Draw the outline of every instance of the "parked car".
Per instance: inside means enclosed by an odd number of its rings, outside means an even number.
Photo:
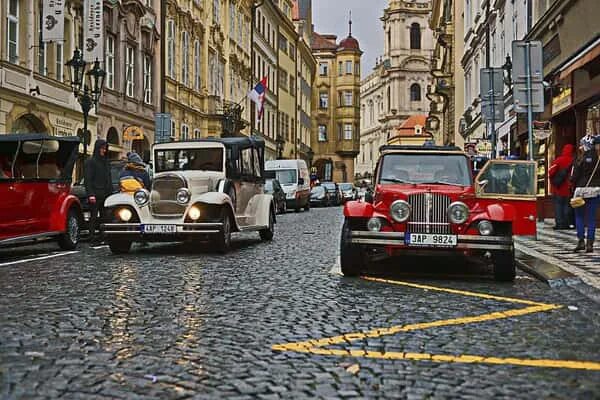
[[[75,249],[79,242],[82,215],[80,202],[70,191],[73,169],[78,156],[79,137],[57,137],[33,134],[4,134],[0,136],[0,247],[51,239],[57,240],[59,247],[65,250]]]
[[[311,206],[321,206],[326,207],[330,205],[330,194],[324,186],[314,186],[311,190],[311,195],[310,200]]]
[[[411,255],[464,255],[493,262],[495,280],[510,281],[515,278],[515,265],[513,235],[535,236],[536,232],[536,166],[534,161],[520,161],[488,160],[474,183],[468,156],[456,147],[383,146],[376,168],[374,202],[353,201],[346,203],[344,211],[345,218],[341,239],[341,265],[344,275],[353,276],[369,269],[369,259],[367,255],[378,249],[384,249],[387,254],[400,257]]]
[[[84,178],[82,177],[79,181],[74,184],[71,189],[72,194],[78,197],[82,208],[82,215],[81,228],[83,231],[88,230],[91,215],[90,211],[91,207],[88,201],[88,196],[85,189]],[[119,175],[125,164],[125,160],[112,160],[110,164],[112,187],[113,193],[118,193],[120,189],[119,186]]]
[[[342,196],[341,191],[338,184],[334,182],[326,181],[328,182],[322,182],[321,185],[322,186],[326,188],[330,195],[330,205],[337,206],[341,205],[342,203]]]
[[[265,186],[265,193],[272,195],[275,206],[276,212],[279,214],[285,214],[287,211],[286,199],[286,195],[277,179],[266,179]]]
[[[353,183],[339,183],[339,188],[342,194],[342,200],[345,204],[346,201],[355,200],[357,199],[357,191]]]
[[[133,242],[211,241],[219,252],[225,253],[230,249],[232,232],[258,231],[262,240],[267,241],[273,239],[276,210],[272,195],[264,193],[264,141],[257,137],[236,137],[155,144],[152,149],[152,162],[154,173],[151,191],[140,189],[133,194],[118,193],[108,197],[105,204],[113,221],[101,225],[112,253],[125,253],[129,251]]]
[[[302,207],[305,211],[309,211],[310,205],[310,180],[308,168],[305,161],[300,159],[294,160],[271,160],[266,162],[265,169],[268,174],[274,174],[274,178],[278,180],[286,194],[287,209],[294,209],[297,213]]]

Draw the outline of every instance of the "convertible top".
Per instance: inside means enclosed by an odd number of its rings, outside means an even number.
[[[202,142],[216,142],[223,143],[227,147],[236,147],[242,149],[253,147],[265,147],[265,140],[257,136],[241,136],[239,137],[210,138],[200,139],[197,141]]]

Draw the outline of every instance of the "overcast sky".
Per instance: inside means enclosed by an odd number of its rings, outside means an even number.
[[[359,40],[361,49],[364,53],[362,57],[362,77],[368,75],[375,64],[375,59],[383,54],[383,33],[382,24],[379,18],[383,15],[383,11],[389,0],[313,0],[313,20],[316,32],[324,34],[336,34],[339,39],[346,37],[348,33],[348,25],[349,11],[352,10],[352,35]]]

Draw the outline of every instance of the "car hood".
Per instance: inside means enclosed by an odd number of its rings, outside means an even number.
[[[472,186],[460,186],[433,184],[395,184],[391,185],[378,185],[375,192],[384,199],[391,198],[395,199],[408,197],[408,196],[421,193],[433,193],[445,195],[455,198],[463,196],[474,196],[474,190]]]

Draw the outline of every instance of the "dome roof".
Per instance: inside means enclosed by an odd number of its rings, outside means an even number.
[[[338,50],[353,50],[360,51],[360,47],[359,42],[354,38],[351,35],[341,41],[338,46]]]

